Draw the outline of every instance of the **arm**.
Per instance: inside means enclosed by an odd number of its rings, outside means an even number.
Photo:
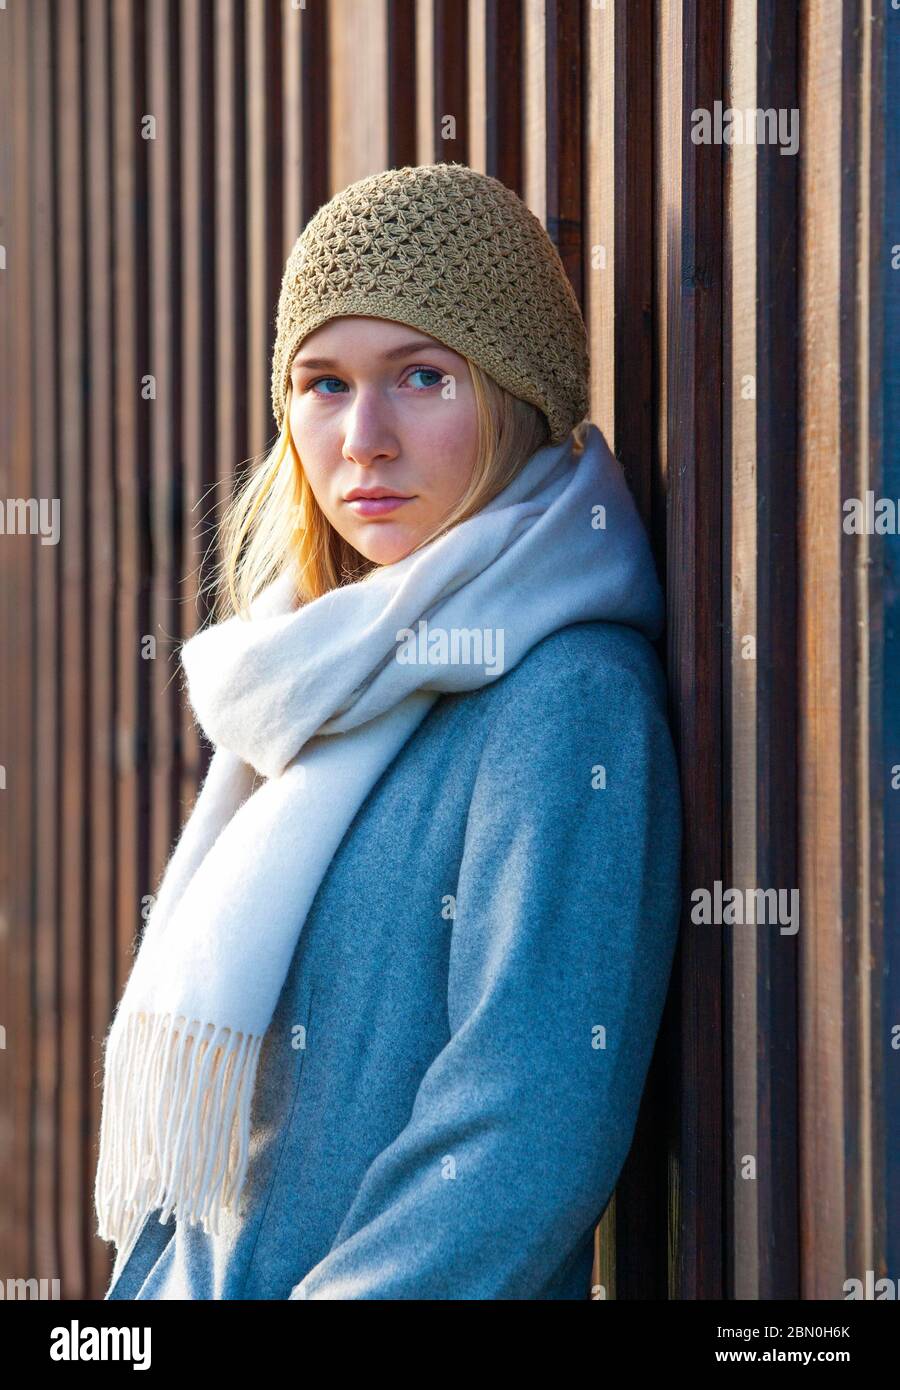
[[[604,1211],[627,1155],[667,988],[677,928],[680,809],[674,754],[648,655],[614,634],[608,648],[563,639],[555,648],[554,681],[511,689],[486,739],[473,791],[456,896],[448,979],[449,1039],[421,1080],[409,1122],[370,1165],[329,1252],[291,1292],[291,1299],[532,1298]],[[606,789],[592,788],[592,768],[606,766]]]

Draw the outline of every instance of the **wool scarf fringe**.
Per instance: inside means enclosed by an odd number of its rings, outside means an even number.
[[[222,1207],[228,1207],[243,1183],[249,1157],[250,1105],[262,1038],[171,1014],[151,1015],[141,1012],[126,1017],[120,1030],[112,1029],[107,1043],[105,1063],[108,1090],[101,1121],[100,1162],[96,1182],[98,1234],[123,1249],[129,1249],[148,1210],[161,1207],[159,1219],[165,1223],[174,1209],[178,1218],[217,1236]]]

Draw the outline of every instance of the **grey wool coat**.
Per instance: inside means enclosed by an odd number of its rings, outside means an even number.
[[[245,1190],[216,1237],[152,1211],[106,1293],[107,1300],[586,1299],[591,1295],[592,1235],[627,1156],[669,981],[677,935],[681,825],[679,783],[660,664],[646,636],[619,623],[573,623],[540,640],[517,665],[480,690],[442,695],[363,803],[330,865],[300,936],[262,1052],[251,1112],[251,1155]]]

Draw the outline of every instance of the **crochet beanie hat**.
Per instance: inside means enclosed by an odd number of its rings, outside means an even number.
[[[280,431],[292,364],[302,340],[325,321],[343,315],[377,316],[416,327],[477,364],[510,393],[537,406],[547,416],[551,443],[560,443],[587,414],[589,359],[586,329],[580,308],[557,250],[540,221],[516,193],[496,179],[456,162],[389,169],[351,184],[318,209],[296,241],[287,259],[280,292],[272,370],[272,405]]]

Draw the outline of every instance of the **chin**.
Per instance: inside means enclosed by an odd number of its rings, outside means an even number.
[[[402,559],[413,549],[415,541],[409,537],[403,538],[373,535],[359,537],[349,537],[350,543],[368,560],[377,565],[390,565]]]

